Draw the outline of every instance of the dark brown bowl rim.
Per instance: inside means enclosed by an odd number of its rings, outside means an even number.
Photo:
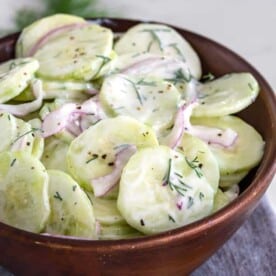
[[[221,44],[213,40],[201,35],[182,28],[177,27],[173,25],[161,22],[151,21],[135,20],[116,18],[99,18],[90,20],[105,24],[106,23],[111,26],[123,23],[132,24],[137,24],[143,22],[165,24],[179,31],[183,31],[211,43],[234,56],[238,60],[248,66],[253,73],[263,84],[262,88],[268,99],[265,104],[269,105],[268,110],[271,118],[274,118],[272,126],[273,132],[273,139],[266,142],[264,156],[256,172],[256,176],[247,189],[235,200],[219,211],[209,216],[188,225],[169,231],[145,237],[119,240],[91,240],[74,237],[37,234],[18,229],[0,222],[0,227],[6,230],[18,240],[25,242],[31,241],[38,244],[54,248],[64,248],[68,247],[72,250],[92,250],[94,249],[108,251],[118,250],[123,251],[131,248],[140,249],[144,249],[156,246],[163,247],[168,243],[181,241],[209,231],[213,228],[227,220],[239,211],[247,209],[245,207],[257,199],[259,200],[268,187],[276,171],[276,163],[274,154],[276,151],[276,128],[275,124],[276,112],[276,99],[272,89],[264,78],[255,68],[239,55]],[[7,40],[16,39],[19,33],[0,38],[0,44]]]

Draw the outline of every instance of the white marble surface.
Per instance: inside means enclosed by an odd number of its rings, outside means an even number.
[[[276,89],[276,71],[275,67],[276,59],[276,36],[275,32],[276,20],[276,0],[233,0],[229,1],[215,0],[149,0],[141,0],[137,1],[123,0],[101,0],[102,4],[108,9],[117,17],[126,17],[140,19],[146,19],[167,22],[196,32],[209,37],[227,46],[245,58],[257,68],[264,76],[268,81],[275,91]],[[39,6],[38,1],[33,0],[0,0],[0,27],[8,27],[12,21],[13,10],[23,6]],[[275,176],[273,182],[268,191],[268,195],[276,209],[276,180]]]

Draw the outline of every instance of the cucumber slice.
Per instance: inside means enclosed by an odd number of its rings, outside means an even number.
[[[213,211],[214,213],[221,209],[227,205],[231,202],[236,198],[237,198],[238,194],[236,187],[234,188],[236,189],[235,193],[233,189],[229,190],[223,191],[220,189],[219,188],[215,196],[214,203]]]
[[[97,89],[91,84],[92,83],[84,82],[64,81],[66,82],[49,81],[43,80],[44,99],[60,99],[58,98],[65,99],[79,100],[83,101],[89,98],[89,95],[84,93],[84,92],[89,90],[93,90]],[[34,100],[34,96],[31,88],[27,87],[22,93],[13,99],[13,100],[18,101],[30,101]]]
[[[184,153],[187,158],[189,165],[195,168],[197,174],[203,174],[212,186],[215,192],[217,191],[219,183],[220,177],[219,168],[218,163],[214,155],[206,143],[199,139],[186,133],[185,133],[182,138],[181,142],[177,149]]]
[[[202,117],[209,116],[213,117],[218,116],[222,116],[231,114],[236,113],[242,110],[251,104],[256,98],[259,92],[259,87],[258,83],[254,77],[249,73],[235,73],[231,74],[228,74],[222,77],[206,83],[198,87],[199,91],[200,104],[195,108],[193,112],[193,116]]]
[[[38,75],[45,78],[57,80],[64,80],[69,79],[86,81],[100,77],[99,73],[101,69],[106,63],[110,61],[110,56],[112,51],[113,35],[109,29],[95,25],[87,25],[75,30],[69,31],[48,42],[42,48],[38,50],[35,56],[40,61],[40,68],[38,72]]]
[[[16,118],[12,115],[6,112],[2,112],[1,110],[0,115],[0,129],[5,131],[0,131],[0,142],[1,140],[0,147],[0,152],[2,152],[10,149],[11,144],[14,140],[16,137],[17,131],[16,126],[17,128],[16,122]]]
[[[32,149],[32,155],[37,158],[40,159],[41,159],[44,149],[44,138],[42,138],[40,128],[41,130],[41,120],[37,118],[35,119],[33,119],[28,122],[32,127],[33,130],[38,130],[33,132],[34,136],[33,144]]]
[[[147,52],[159,54],[166,56],[175,56],[180,57],[186,62],[189,69],[193,77],[199,79],[201,75],[201,66],[199,58],[197,54],[189,43],[179,34],[173,29],[165,25],[157,24],[138,24],[127,31],[118,41],[115,45],[115,51],[120,55],[128,53],[140,53]]]
[[[23,151],[31,154],[33,149],[36,135],[35,133],[40,131],[40,129],[33,127],[28,123],[20,119],[15,118],[14,116],[6,112],[0,112],[0,125],[1,129],[5,130],[0,133],[1,144],[0,145],[0,152],[9,150],[14,152],[15,151]]]
[[[249,170],[257,165],[261,160],[263,155],[264,149],[264,142],[262,138],[258,132],[251,126],[239,118],[234,116],[226,116],[222,117],[218,117],[192,118],[192,124],[218,128],[224,130],[229,128],[235,131],[238,135],[237,139],[235,143],[232,147],[228,148],[223,148],[210,143],[209,147],[215,156],[218,162],[221,174],[224,175],[236,173],[244,171]]]
[[[112,240],[127,239],[141,237],[144,235],[129,225],[125,223],[126,224],[107,225],[101,225],[100,229],[99,238],[101,240]]]
[[[24,29],[20,35],[18,40],[16,44],[16,57],[24,57],[29,56],[30,51],[37,43],[48,35],[50,35],[51,31],[56,30],[61,27],[62,27],[78,23],[84,23],[86,22],[83,18],[75,16],[63,14],[55,14],[57,15],[52,15],[41,19],[36,21]]]
[[[48,218],[50,211],[48,196],[48,176],[42,164],[35,158],[22,152],[4,152],[0,154],[0,219],[2,222],[21,229],[37,233],[42,231]]]
[[[67,166],[70,173],[83,187],[89,191],[92,189],[91,184],[92,179],[107,175],[112,172],[116,152],[120,146],[127,144],[135,145],[138,149],[144,147],[157,145],[158,142],[152,129],[136,120],[129,117],[120,116],[118,117],[105,119],[87,129],[71,143],[67,156]]]
[[[47,103],[44,104],[39,113],[41,120],[44,120],[47,115],[60,107],[64,104],[73,101],[71,101],[67,99],[57,99],[53,102]],[[54,135],[57,138],[69,143],[76,137],[74,136],[66,130],[64,130]],[[75,100],[74,102],[76,102]]]
[[[99,239],[104,240],[109,240],[122,239],[139,237],[143,235],[135,229],[128,225],[125,220],[120,213],[117,207],[117,201],[113,199],[114,200],[98,198],[94,197],[92,193],[88,193],[88,196],[93,204],[93,207],[96,220],[100,224]]]
[[[29,84],[29,83],[34,76],[34,74],[37,70],[39,66],[38,61],[32,58],[25,58],[23,59],[16,59],[10,60],[0,65],[0,103],[6,102],[20,94]]]
[[[104,225],[125,224],[127,223],[120,213],[117,207],[117,201],[108,199],[96,198],[93,194],[89,194],[89,196],[93,204],[94,212],[96,219],[100,224],[101,226]]]
[[[46,227],[46,232],[52,234],[58,234],[70,236],[74,236],[95,239],[97,238],[96,231],[96,225],[93,208],[87,196],[77,183],[68,175],[63,172],[56,170],[48,170],[49,178],[49,195],[51,211]]]
[[[204,175],[198,176],[192,168],[187,164],[186,157],[182,153],[174,151],[164,145],[142,149],[132,156],[123,171],[121,178],[117,206],[122,215],[131,226],[145,234],[153,234],[176,228],[200,219],[210,214],[213,207],[214,190],[211,184]]]
[[[67,154],[69,147],[70,143],[63,140],[56,138],[55,136],[45,139],[45,146],[43,154],[41,158],[41,160],[44,165],[48,170],[50,169],[54,169],[62,171],[67,172],[66,154]]]
[[[173,85],[165,81],[159,79],[147,77],[148,78],[140,77],[130,77],[119,74],[117,75],[113,75],[106,79],[105,80],[102,86],[99,98],[102,105],[106,109],[107,113],[114,115],[123,115],[133,117],[141,122],[151,126],[158,133],[171,126],[181,98],[180,94]]]
[[[220,187],[226,189],[224,188],[229,188],[237,184],[247,175],[249,171],[242,171],[240,172],[231,174],[221,175],[220,179],[219,184]]]

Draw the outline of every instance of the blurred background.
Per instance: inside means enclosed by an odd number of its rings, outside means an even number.
[[[141,0],[137,1],[123,0],[35,0],[0,0],[0,32],[2,36],[21,29],[38,18],[43,16],[60,12],[74,14],[86,17],[100,17],[104,16],[115,17],[125,17],[137,19],[154,20],[172,24],[201,34],[209,37],[225,45],[241,55],[257,68],[268,81],[274,90],[276,90],[276,71],[275,67],[276,59],[276,34],[275,30],[276,22],[276,0],[223,0],[211,0],[207,1],[203,0]],[[267,193],[270,200],[273,202],[276,210],[276,180],[274,176],[274,180]]]

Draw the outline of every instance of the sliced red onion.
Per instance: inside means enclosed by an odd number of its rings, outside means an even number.
[[[91,181],[91,183],[94,193],[95,196],[98,197],[106,195],[118,182],[120,179],[122,171],[132,155],[136,152],[137,148],[133,145],[127,145],[117,153],[115,157],[114,168],[112,172],[111,173],[101,177],[96,178]]]
[[[144,59],[138,61],[122,69],[121,73],[129,75],[149,75],[163,78],[169,80],[174,80],[176,71],[180,70],[185,75],[190,75],[189,69],[186,63],[181,60],[177,58],[157,56],[151,55],[147,55]]]
[[[203,140],[209,144],[213,144],[221,147],[226,148],[232,147],[235,143],[238,136],[238,134],[233,130],[229,128],[225,129],[225,130],[203,126],[194,126],[188,131],[187,132]]]
[[[162,63],[162,57],[157,56],[155,57],[151,57],[153,56],[149,57],[148,57],[142,60],[140,60],[126,67],[121,70],[121,73],[131,75],[135,75],[143,73],[147,73],[144,71],[147,71],[155,66],[157,62],[159,66],[161,61]]]
[[[184,132],[184,118],[183,114],[185,107],[185,105],[182,105],[178,110],[176,114],[175,119],[174,125],[170,133],[166,138],[166,144],[171,148],[175,149],[178,145],[179,144]]]
[[[193,109],[199,104],[195,101],[192,102],[187,104],[182,105],[179,109],[176,115],[175,119],[175,123],[173,128],[170,134],[166,137],[167,145],[172,148],[174,148],[178,146],[180,142],[184,132],[188,133],[201,139],[210,144],[216,145],[221,147],[226,148],[232,147],[235,143],[238,135],[235,131],[229,128],[225,129],[226,130],[215,128],[195,125],[191,125],[190,119]]]
[[[82,104],[82,106],[81,110],[84,111],[84,115],[81,115],[79,121],[81,130],[83,131],[90,127],[92,125],[93,125],[104,118],[106,118],[106,116],[101,107],[99,101],[98,97],[94,97],[86,101]]]
[[[52,112],[49,113],[44,119],[42,125],[42,134],[44,138],[48,137],[61,131],[68,125],[68,121],[71,114],[76,110],[77,106],[76,104],[72,103],[67,103],[62,106],[56,110]]]
[[[21,117],[26,115],[37,110],[41,107],[43,100],[43,95],[44,95],[42,86],[42,82],[43,81],[36,79],[31,82],[31,86],[33,91],[33,93],[36,99],[34,101],[22,104],[14,105],[4,104],[0,104],[0,110],[3,110],[8,112],[14,115]]]
[[[76,137],[80,135],[83,131],[79,125],[78,126],[78,121],[70,121],[70,119],[66,126],[66,130],[71,134],[74,136],[76,136]]]
[[[91,98],[84,102],[82,104],[79,110],[79,111],[84,113],[87,114],[91,114],[97,116],[99,115],[100,111],[98,98],[94,97],[95,98]]]
[[[42,126],[43,133],[43,137],[47,137],[55,134],[65,129],[73,135],[76,136],[80,135],[83,131],[89,127],[105,117],[103,112],[99,105],[99,102],[97,96],[86,101],[82,104],[78,105],[74,103],[68,103],[62,106],[56,110],[48,114],[44,119]]]
[[[82,23],[76,23],[64,25],[50,30],[39,39],[31,48],[27,54],[27,56],[32,56],[43,46],[50,40],[53,36],[58,35],[67,31],[75,29],[88,25],[87,21]]]
[[[183,199],[183,196],[178,196],[177,198],[176,205],[177,209],[181,211],[183,207],[184,202],[183,201],[184,197]]]

